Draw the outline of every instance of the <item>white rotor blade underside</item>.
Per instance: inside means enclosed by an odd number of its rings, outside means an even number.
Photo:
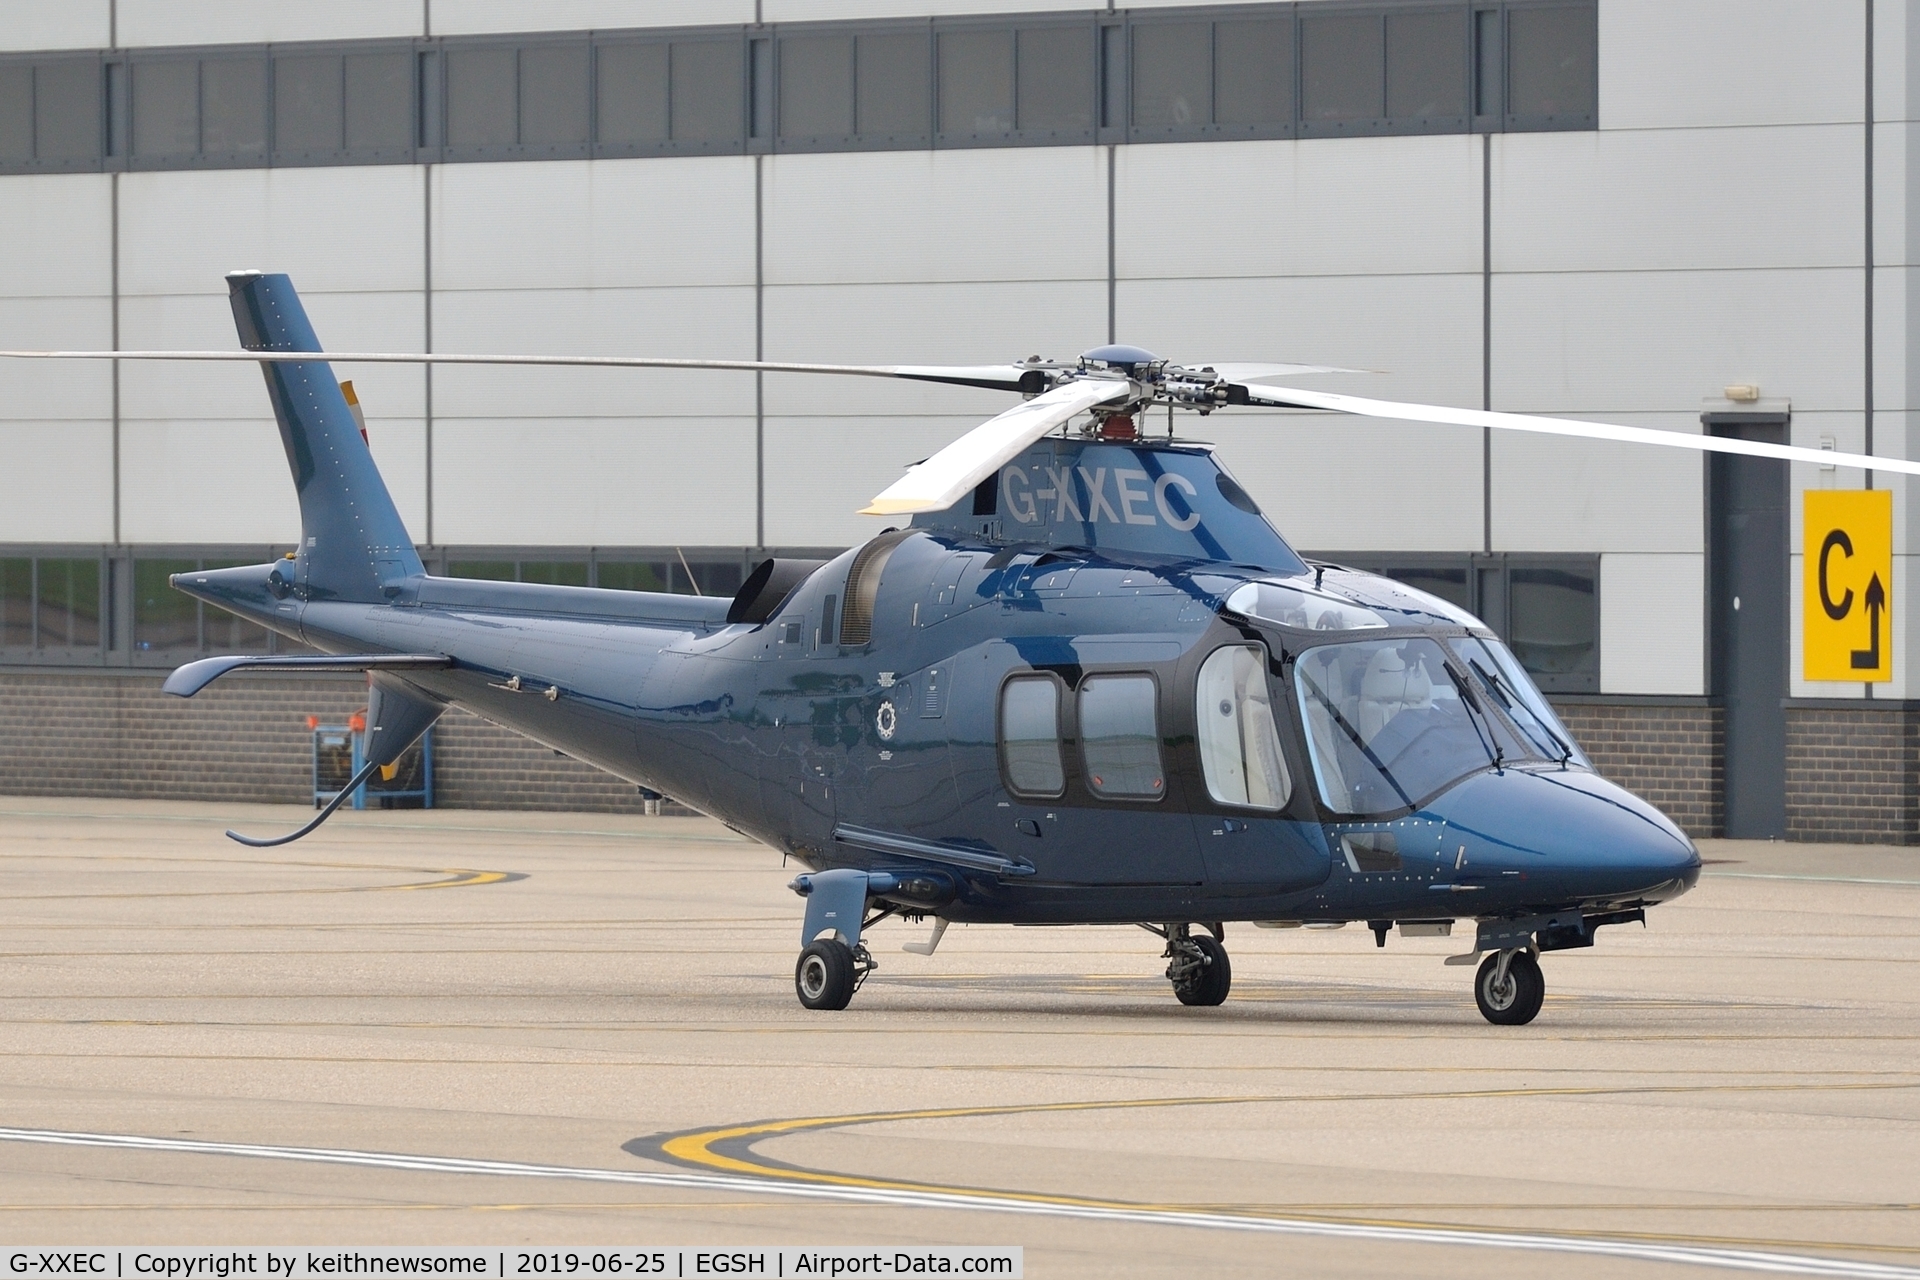
[[[1332,366],[1270,363],[1215,363],[1207,366],[1230,382],[1253,382],[1266,379],[1309,374],[1332,373],[1350,374],[1372,372],[1368,370]]]
[[[1108,379],[1084,379],[1063,385],[988,420],[910,469],[906,475],[878,495],[860,514],[891,515],[946,509],[1014,457],[1077,414],[1099,404],[1128,398],[1133,392],[1129,381]]]
[[[1531,432],[1577,438],[1654,445],[1704,452],[1716,452],[1915,475],[1920,475],[1920,463],[1896,458],[1844,453],[1730,438],[1549,417],[1387,401],[1298,389],[1247,385],[1250,403],[1280,407],[1316,409],[1371,417]]]
[[[1018,391],[1029,366],[1010,364],[979,366],[859,366],[760,361],[608,356],[431,353],[147,350],[137,351],[58,351],[0,350],[0,358],[59,360],[138,360],[233,362],[302,362],[316,360],[338,363],[382,363],[464,365],[512,365],[774,372],[898,378],[952,383]]]

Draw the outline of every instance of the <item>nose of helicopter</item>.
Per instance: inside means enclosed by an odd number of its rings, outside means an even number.
[[[1499,891],[1502,898],[1519,896],[1536,903],[1556,902],[1646,904],[1677,898],[1695,885],[1702,865],[1696,846],[1663,813],[1631,793],[1595,775],[1576,771],[1537,772],[1509,770],[1481,775],[1448,793],[1433,810],[1446,819],[1450,840],[1460,849],[1454,883]]]

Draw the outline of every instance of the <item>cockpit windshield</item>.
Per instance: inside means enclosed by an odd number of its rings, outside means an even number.
[[[1412,808],[1468,774],[1509,763],[1564,759],[1562,749],[1546,750],[1486,707],[1487,693],[1462,683],[1440,642],[1422,637],[1329,644],[1305,650],[1296,661],[1294,678],[1320,798],[1335,813],[1358,815]]]
[[[1487,697],[1538,751],[1551,759],[1592,767],[1569,733],[1504,644],[1489,638],[1469,636],[1450,639],[1449,643]]]

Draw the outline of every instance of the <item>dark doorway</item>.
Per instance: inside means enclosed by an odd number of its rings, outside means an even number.
[[[1740,839],[1785,836],[1785,717],[1783,703],[1788,691],[1789,526],[1788,467],[1784,461],[1714,453],[1709,460],[1707,534],[1711,689],[1724,707],[1724,834]],[[1708,434],[1774,443],[1787,443],[1787,415],[1725,413],[1702,416]]]

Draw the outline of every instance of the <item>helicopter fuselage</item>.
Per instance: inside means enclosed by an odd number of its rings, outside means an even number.
[[[845,867],[907,875],[922,893],[893,903],[953,920],[1039,924],[1136,921],[1417,922],[1637,908],[1683,893],[1699,874],[1694,847],[1662,814],[1594,773],[1499,643],[1471,616],[1386,580],[1299,561],[1202,447],[1050,441],[1007,469],[972,508],[889,533],[812,571],[762,621],[725,621],[729,601],[434,578],[402,580],[379,604],[270,594],[264,566],[181,576],[182,588],[329,652],[444,653],[454,666],[405,674],[403,683],[707,812],[816,870]],[[1223,801],[1207,760],[1202,666],[1226,649],[1259,667],[1258,709],[1283,786]],[[1026,703],[1052,701],[1053,743],[1023,737],[1015,750],[1051,756],[1039,781],[1009,777],[1008,684],[1017,680]],[[1356,796],[1335,775],[1373,772],[1389,720],[1431,720],[1405,766]],[[1186,542],[1237,535],[1268,563],[1223,561]],[[1382,701],[1375,666],[1393,666],[1403,695],[1414,650],[1419,700]],[[1334,646],[1371,645],[1336,673],[1351,688],[1323,689]],[[1259,605],[1259,591],[1322,609],[1314,619]],[[1116,735],[1085,721],[1111,714],[1095,695],[1135,718]],[[1114,786],[1100,772],[1117,750],[1137,778]],[[1078,494],[1030,497],[1048,471]]]

